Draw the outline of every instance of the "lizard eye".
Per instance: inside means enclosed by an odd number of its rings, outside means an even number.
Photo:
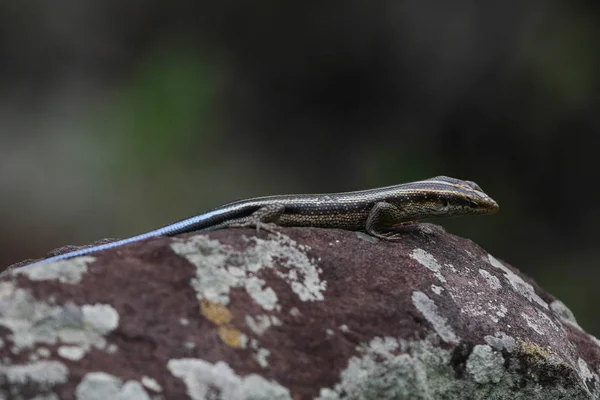
[[[469,199],[468,204],[470,208],[475,208],[479,207],[478,203],[472,200],[470,200]]]

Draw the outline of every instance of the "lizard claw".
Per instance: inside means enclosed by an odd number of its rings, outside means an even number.
[[[382,232],[372,231],[367,233],[371,234],[370,235],[378,238],[384,240],[392,241],[401,240],[403,235],[401,233],[397,232]]]

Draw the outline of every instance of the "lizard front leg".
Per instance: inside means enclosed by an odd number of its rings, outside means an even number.
[[[373,207],[369,213],[366,223],[366,232],[375,237],[386,240],[397,240],[401,239],[401,234],[393,231],[393,229],[403,225],[408,225],[414,223],[413,221],[402,222],[404,215],[403,210],[399,207],[390,203],[384,202],[378,202]]]

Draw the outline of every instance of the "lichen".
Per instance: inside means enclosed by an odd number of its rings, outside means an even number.
[[[274,290],[266,285],[266,281],[257,275],[264,269],[273,269],[275,274],[288,284],[301,301],[323,301],[326,282],[320,278],[321,271],[312,259],[307,256],[307,247],[299,244],[286,236],[280,235],[273,239],[247,238],[252,245],[243,250],[239,251],[202,235],[198,235],[185,240],[176,241],[171,245],[174,251],[183,256],[196,266],[196,278],[191,282],[199,298],[226,305],[230,302],[229,294],[231,289],[240,287],[245,289],[249,296],[266,311],[279,310],[278,298]],[[279,264],[281,268],[274,269],[275,264]]]
[[[231,367],[224,362],[220,361],[214,364],[200,359],[186,358],[188,359],[173,359],[168,362],[167,369],[176,377],[182,379],[187,388],[187,394],[194,400],[201,400],[211,398],[218,398],[222,400],[292,400],[289,390],[274,381],[270,381],[256,374],[252,374],[241,377],[236,374]]]
[[[467,356],[465,369],[466,375],[458,372],[454,351],[439,346],[439,340],[434,335],[423,340],[407,341],[389,337],[372,339],[369,343],[358,346],[359,355],[351,358],[346,368],[341,372],[338,383],[330,388],[321,388],[318,400],[371,400],[388,398],[433,400],[438,399],[457,400],[462,399],[489,400],[504,400],[591,399],[600,397],[598,392],[590,393],[584,382],[570,379],[577,374],[563,362],[557,361],[553,355],[533,345],[528,348],[536,357],[532,358],[518,349],[510,356],[487,345],[475,345]],[[559,376],[563,379],[545,380],[545,373],[551,377]],[[537,371],[533,375],[527,371]]]
[[[61,305],[52,305],[42,301],[36,301],[26,289],[16,288],[12,282],[0,282],[0,325],[8,329],[11,333],[6,336],[12,343],[12,352],[17,353],[41,344],[55,344],[59,343],[79,346],[85,351],[89,350],[92,346],[101,349],[106,348],[107,344],[105,336],[118,326],[119,316],[116,310],[111,306],[106,304],[99,304],[78,306],[72,303]]]
[[[437,306],[434,301],[429,298],[425,293],[417,291],[413,293],[412,298],[414,306],[421,312],[427,321],[431,323],[437,334],[446,342],[455,344],[459,342],[460,338],[455,333],[450,326],[447,325],[447,319],[439,314]]]
[[[472,377],[474,381],[481,384],[494,383],[499,383],[505,371],[504,365],[504,359],[501,353],[494,351],[489,345],[476,345],[473,349],[466,363],[466,370]]]
[[[434,274],[439,281],[446,284],[446,279],[441,271],[442,267],[435,258],[434,256],[422,249],[417,248],[413,250],[409,256],[434,273]]]
[[[526,282],[519,276],[512,271],[491,255],[488,254],[486,261],[488,261],[490,265],[504,272],[504,275],[514,290],[528,300],[536,303],[546,309],[550,308],[548,305],[536,292],[532,285]]]
[[[26,275],[30,280],[34,281],[53,280],[55,279],[63,283],[72,284],[78,284],[86,273],[88,269],[87,264],[95,261],[96,257],[87,256],[64,260],[62,260],[46,263],[30,265],[25,268],[8,271],[8,273],[14,276],[19,275]]]
[[[150,397],[140,382],[133,380],[129,380],[123,383],[122,379],[104,372],[93,372],[86,374],[75,390],[76,400],[103,400],[107,399],[116,400],[150,400]]]

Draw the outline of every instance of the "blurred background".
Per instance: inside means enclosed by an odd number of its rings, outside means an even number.
[[[449,232],[470,238],[497,257],[522,270],[572,309],[583,328],[600,337],[596,306],[600,303],[600,248],[598,191],[600,174],[600,3],[582,0],[486,1],[333,1],[292,3],[234,0],[220,2],[81,0],[0,2],[0,266],[43,255],[54,248],[69,244],[84,244],[106,237],[129,237],[239,198],[286,193],[346,191],[399,183],[441,174],[475,181],[502,206],[499,214],[439,221]]]

